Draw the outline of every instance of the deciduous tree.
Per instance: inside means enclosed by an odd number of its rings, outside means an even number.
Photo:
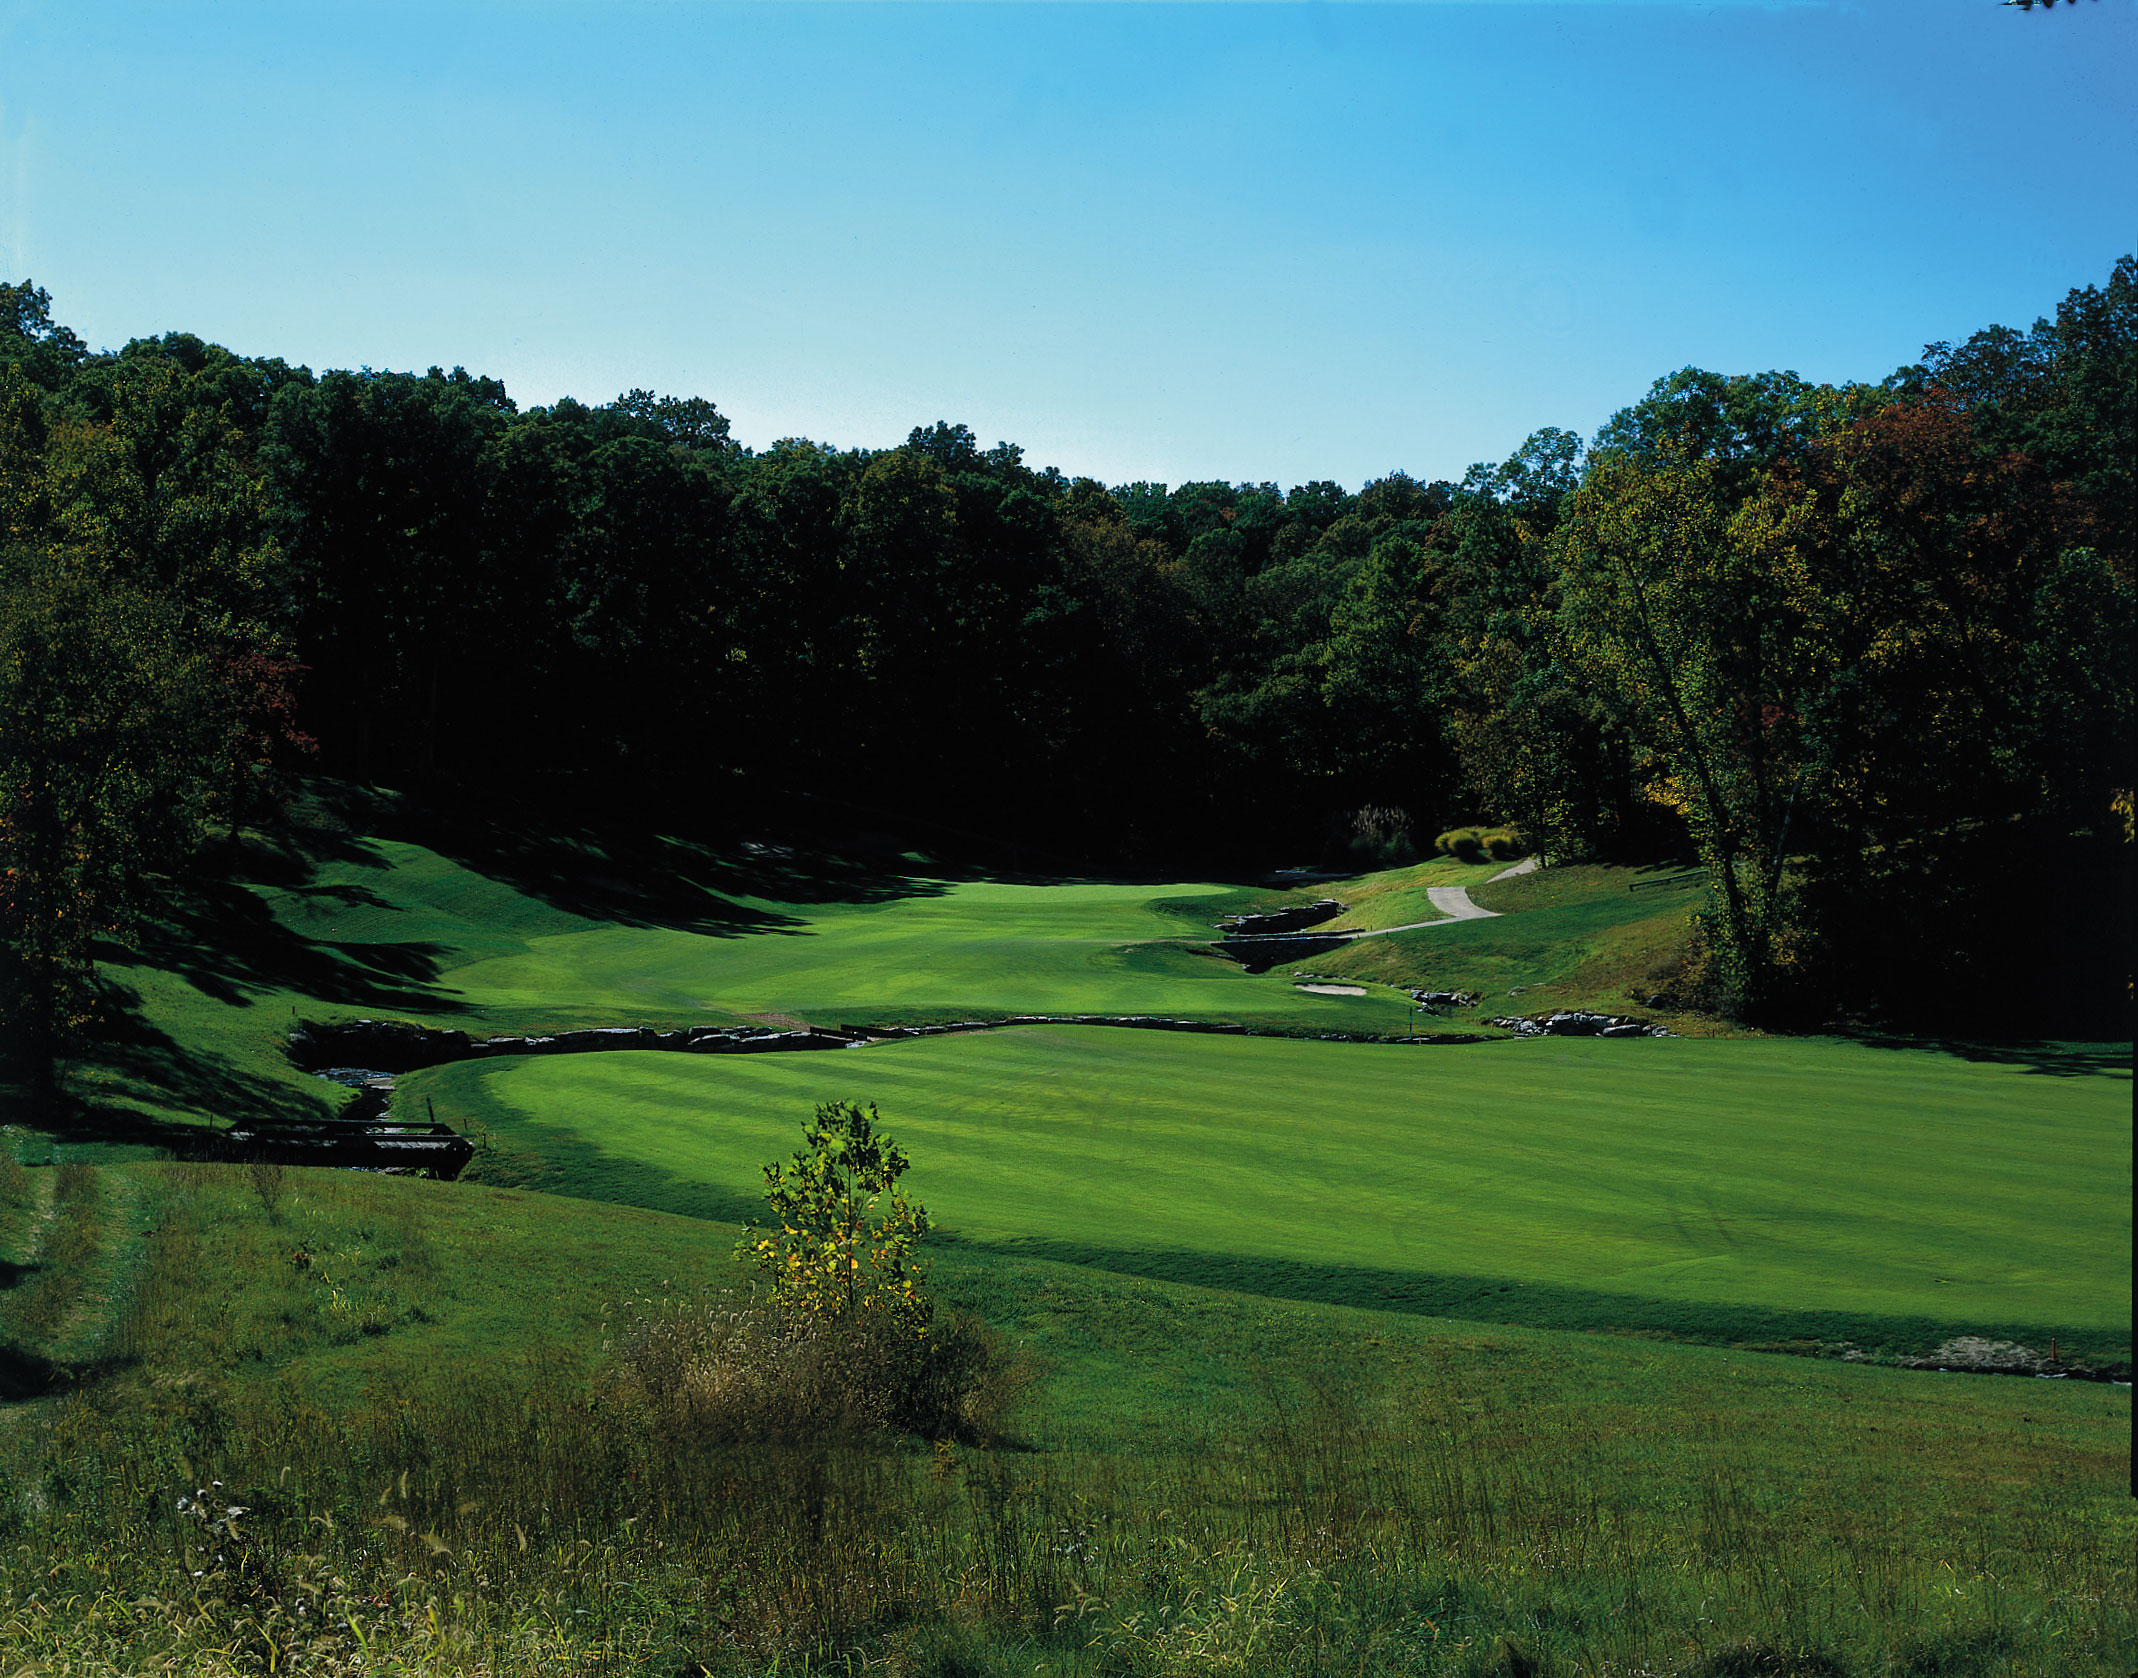
[[[209,659],[188,640],[179,609],[131,587],[68,573],[19,552],[0,561],[0,965],[0,1001],[10,1038],[36,1085],[48,1082],[53,1055],[90,1010],[93,946],[98,939],[125,932],[144,901],[150,877],[178,865],[197,840],[211,803],[222,742]]]
[[[820,1322],[874,1320],[921,1335],[933,1314],[916,1260],[916,1247],[932,1226],[925,1209],[906,1200],[896,1187],[911,1162],[889,1137],[882,1134],[876,1105],[835,1102],[819,1106],[805,1131],[805,1144],[788,1165],[765,1166],[766,1200],[778,1223],[777,1233],[747,1232],[738,1248],[768,1278],[777,1307],[789,1317]]]

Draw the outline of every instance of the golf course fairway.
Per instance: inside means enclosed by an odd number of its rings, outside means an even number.
[[[438,975],[426,999],[498,1029],[784,1013],[826,1020],[1113,1012],[1167,1014],[1357,1032],[1404,1032],[1409,1011],[1401,994],[1381,990],[1365,998],[1312,997],[1293,990],[1286,975],[1248,976],[1233,962],[1192,948],[1217,936],[1217,918],[1267,894],[1211,883],[945,881],[911,877],[874,900],[799,903],[739,894],[707,901],[719,910],[691,927],[602,921],[558,909],[414,844],[372,840],[351,860],[329,862],[303,890],[262,890],[264,903],[287,929],[402,970],[420,964]]]
[[[2130,1298],[2129,1072],[2099,1069],[2076,1076],[1831,1040],[1564,1040],[1427,1048],[1202,1037],[1078,1027],[1032,1027],[806,1055],[701,1058],[651,1053],[539,1058],[440,1067],[407,1079],[405,1101],[430,1096],[440,1117],[490,1138],[475,1174],[518,1171],[556,1191],[742,1221],[756,1211],[761,1164],[789,1153],[816,1102],[870,1100],[916,1163],[907,1184],[953,1239],[1258,1292],[1560,1326],[1609,1327],[1751,1343],[1935,1344],[1944,1335],[2053,1332],[2115,1350],[2127,1346]]]

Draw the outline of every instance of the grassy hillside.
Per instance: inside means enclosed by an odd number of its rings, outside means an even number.
[[[466,1063],[404,1076],[395,1101],[462,1125],[479,1144],[468,1178],[453,1185],[291,1169],[150,1163],[157,1127],[326,1106],[281,1050],[292,1020],[370,1014],[487,1030],[734,1019],[879,1022],[1082,1012],[1185,1015],[1297,1032],[1404,1030],[1407,984],[1488,992],[1467,1017],[1582,1004],[1620,1010],[1670,968],[1697,885],[1681,874],[1573,867],[1496,883],[1444,860],[1335,885],[1361,927],[1427,918],[1432,884],[1464,884],[1503,916],[1359,940],[1311,963],[1371,983],[1362,997],[1319,997],[1199,951],[1220,914],[1313,896],[1228,885],[1003,879],[881,849],[866,857],[534,834],[512,845],[316,828],[197,892],[109,965],[120,1032],[72,1077],[83,1129],[59,1139],[10,1133],[0,1165],[0,1444],[10,1547],[0,1547],[0,1645],[24,1671],[853,1674],[1179,1678],[1188,1673],[1859,1678],[2126,1671],[2133,1651],[2127,1387],[1924,1375],[1877,1365],[1973,1333],[2128,1359],[2129,1060],[2073,1047],[1966,1056],[1835,1041],[1564,1040],[1402,1047],[1038,1027],[783,1056],[592,1055]],[[627,1371],[666,1327],[746,1306],[731,1249],[766,1160],[788,1152],[815,1102],[876,1100],[937,1219],[936,1293],[995,1326],[1036,1386],[1004,1443],[679,1434]]]
[[[1443,913],[1432,904],[1429,894],[1431,887],[1479,887],[1509,866],[1501,861],[1475,866],[1450,857],[1437,857],[1420,863],[1328,884],[1324,893],[1346,904],[1346,912],[1313,929],[1317,931],[1370,930],[1443,920]]]
[[[2118,1360],[2129,1357],[2129,1074],[2112,1068],[2077,1077],[1829,1041],[1542,1041],[1420,1049],[1046,1027],[797,1056],[608,1055],[462,1064],[410,1077],[407,1093],[493,1145],[475,1172],[711,1216],[747,1216],[762,1160],[782,1154],[816,1101],[872,1099],[925,1166],[913,1186],[960,1239],[1285,1296],[1396,1304],[1446,1315],[1669,1332],[1729,1340],[1927,1348],[1953,1333],[2056,1333]]]
[[[1706,1035],[1718,1031],[1716,1023],[1649,1005],[1673,977],[1687,935],[1689,912],[1706,900],[1699,874],[1680,868],[1641,869],[1578,864],[1470,886],[1471,900],[1501,916],[1356,941],[1311,959],[1314,971],[1357,981],[1482,994],[1480,1005],[1453,1017],[1466,1021],[1574,1007],[1663,1019],[1677,1032]]]
[[[2059,1078],[1934,1054],[1825,1043],[1560,1042],[1401,1049],[1042,1028],[803,1057],[576,1056],[442,1068],[404,1080],[399,1098],[486,1138],[481,1173],[656,1208],[734,1218],[755,1194],[755,1170],[820,1098],[874,1098],[925,1146],[933,1207],[963,1238],[1264,1292],[1541,1323],[1625,1328],[1736,1342],[1924,1350],[1952,1332],[2054,1335],[2127,1357],[2127,1071]],[[138,996],[130,1034],[74,1077],[105,1112],[232,1120],[326,1103],[329,1088],[289,1067],[281,1043],[296,1016],[395,1014],[477,1030],[734,1017],[827,1022],[1093,1011],[1181,1014],[1289,1029],[1403,1029],[1410,1015],[1396,990],[1323,998],[1196,951],[1216,915],[1272,896],[1219,885],[930,879],[911,856],[859,873],[790,857],[747,870],[696,847],[666,846],[668,892],[629,892],[624,862],[581,847],[542,864],[342,834],[173,922],[116,977]],[[1512,977],[1459,1024],[1617,984],[1683,932],[1683,874],[1571,867],[1471,887],[1501,917],[1367,939],[1314,960],[1316,969],[1482,990]],[[1489,871],[1442,860],[1339,885],[1368,921],[1410,914],[1429,885]]]
[[[1041,1374],[1007,1450],[701,1446],[651,1430],[603,1374],[641,1319],[740,1280],[725,1258],[734,1227],[560,1197],[335,1173],[141,1165],[72,1169],[74,1203],[143,1208],[90,1241],[120,1283],[76,1325],[117,1368],[81,1397],[0,1411],[14,1515],[0,1566],[0,1643],[21,1671],[781,1674],[809,1670],[961,1678],[1150,1678],[1205,1671],[1465,1675],[1644,1671],[1693,1677],[2120,1673],[2133,1648],[2128,1390],[2069,1382],[1981,1381],[1268,1299],[954,1246],[937,1259],[937,1293],[994,1321]],[[0,1328],[19,1339],[36,1283],[0,1295]],[[49,1203],[57,1170],[37,1169],[0,1199]],[[179,1501],[212,1486],[206,1516]]]
[[[1136,1013],[1196,1018],[1298,1033],[1478,1030],[1493,1013],[1575,1003],[1619,1009],[1683,938],[1685,894],[1668,875],[1660,892],[1629,869],[1565,869],[1488,885],[1498,867],[1442,859],[1334,884],[1350,911],[1332,925],[1382,927],[1433,917],[1428,888],[1461,883],[1504,917],[1361,940],[1310,959],[1312,968],[1363,983],[1363,996],[1318,995],[1295,988],[1291,966],[1254,976],[1204,947],[1221,915],[1318,896],[1199,882],[1028,881],[954,876],[910,853],[862,866],[788,852],[773,856],[657,840],[637,850],[550,838],[539,846],[463,845],[458,856],[413,841],[307,828],[277,851],[257,840],[238,858],[239,874],[181,897],[136,949],[106,951],[117,1028],[72,1072],[75,1094],[109,1114],[209,1123],[325,1109],[319,1085],[291,1069],[281,1047],[296,1018],[402,1017],[482,1032],[720,1021],[912,1023],[1019,1014]],[[1417,985],[1488,992],[1480,1007],[1452,1020],[1415,1019],[1400,991]]]

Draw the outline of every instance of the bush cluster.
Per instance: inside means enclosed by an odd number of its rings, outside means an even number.
[[[1435,840],[1435,852],[1472,864],[1487,861],[1513,861],[1529,854],[1532,848],[1525,837],[1511,827],[1490,828],[1471,826],[1444,831]]]
[[[1403,866],[1418,860],[1418,849],[1413,838],[1411,817],[1405,810],[1391,806],[1366,805],[1353,811],[1328,847],[1323,860],[1333,865],[1365,872]]]
[[[856,1443],[897,1434],[980,1445],[995,1443],[1033,1379],[1033,1372],[985,1321],[963,1313],[943,1313],[919,1336],[879,1314],[813,1319],[722,1296],[700,1303],[646,1300],[616,1341],[606,1379],[608,1404],[641,1417],[650,1434],[708,1445],[766,1443]]]

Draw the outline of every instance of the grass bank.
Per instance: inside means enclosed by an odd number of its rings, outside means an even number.
[[[1424,862],[1331,883],[1326,893],[1347,905],[1344,913],[1314,929],[1318,931],[1375,930],[1445,919],[1444,913],[1432,904],[1429,891],[1436,887],[1480,887],[1508,867],[1507,863],[1467,864],[1451,857],[1437,857]]]
[[[1573,1008],[1659,1019],[1680,1033],[1708,1035],[1722,1031],[1717,1022],[1662,1007],[1656,1001],[1677,973],[1691,911],[1705,902],[1705,886],[1696,871],[1575,864],[1498,881],[1488,878],[1469,886],[1472,900],[1500,917],[1358,940],[1311,959],[1314,971],[1356,981],[1481,995],[1480,1004],[1449,1016],[1469,1025],[1494,1016]]]

